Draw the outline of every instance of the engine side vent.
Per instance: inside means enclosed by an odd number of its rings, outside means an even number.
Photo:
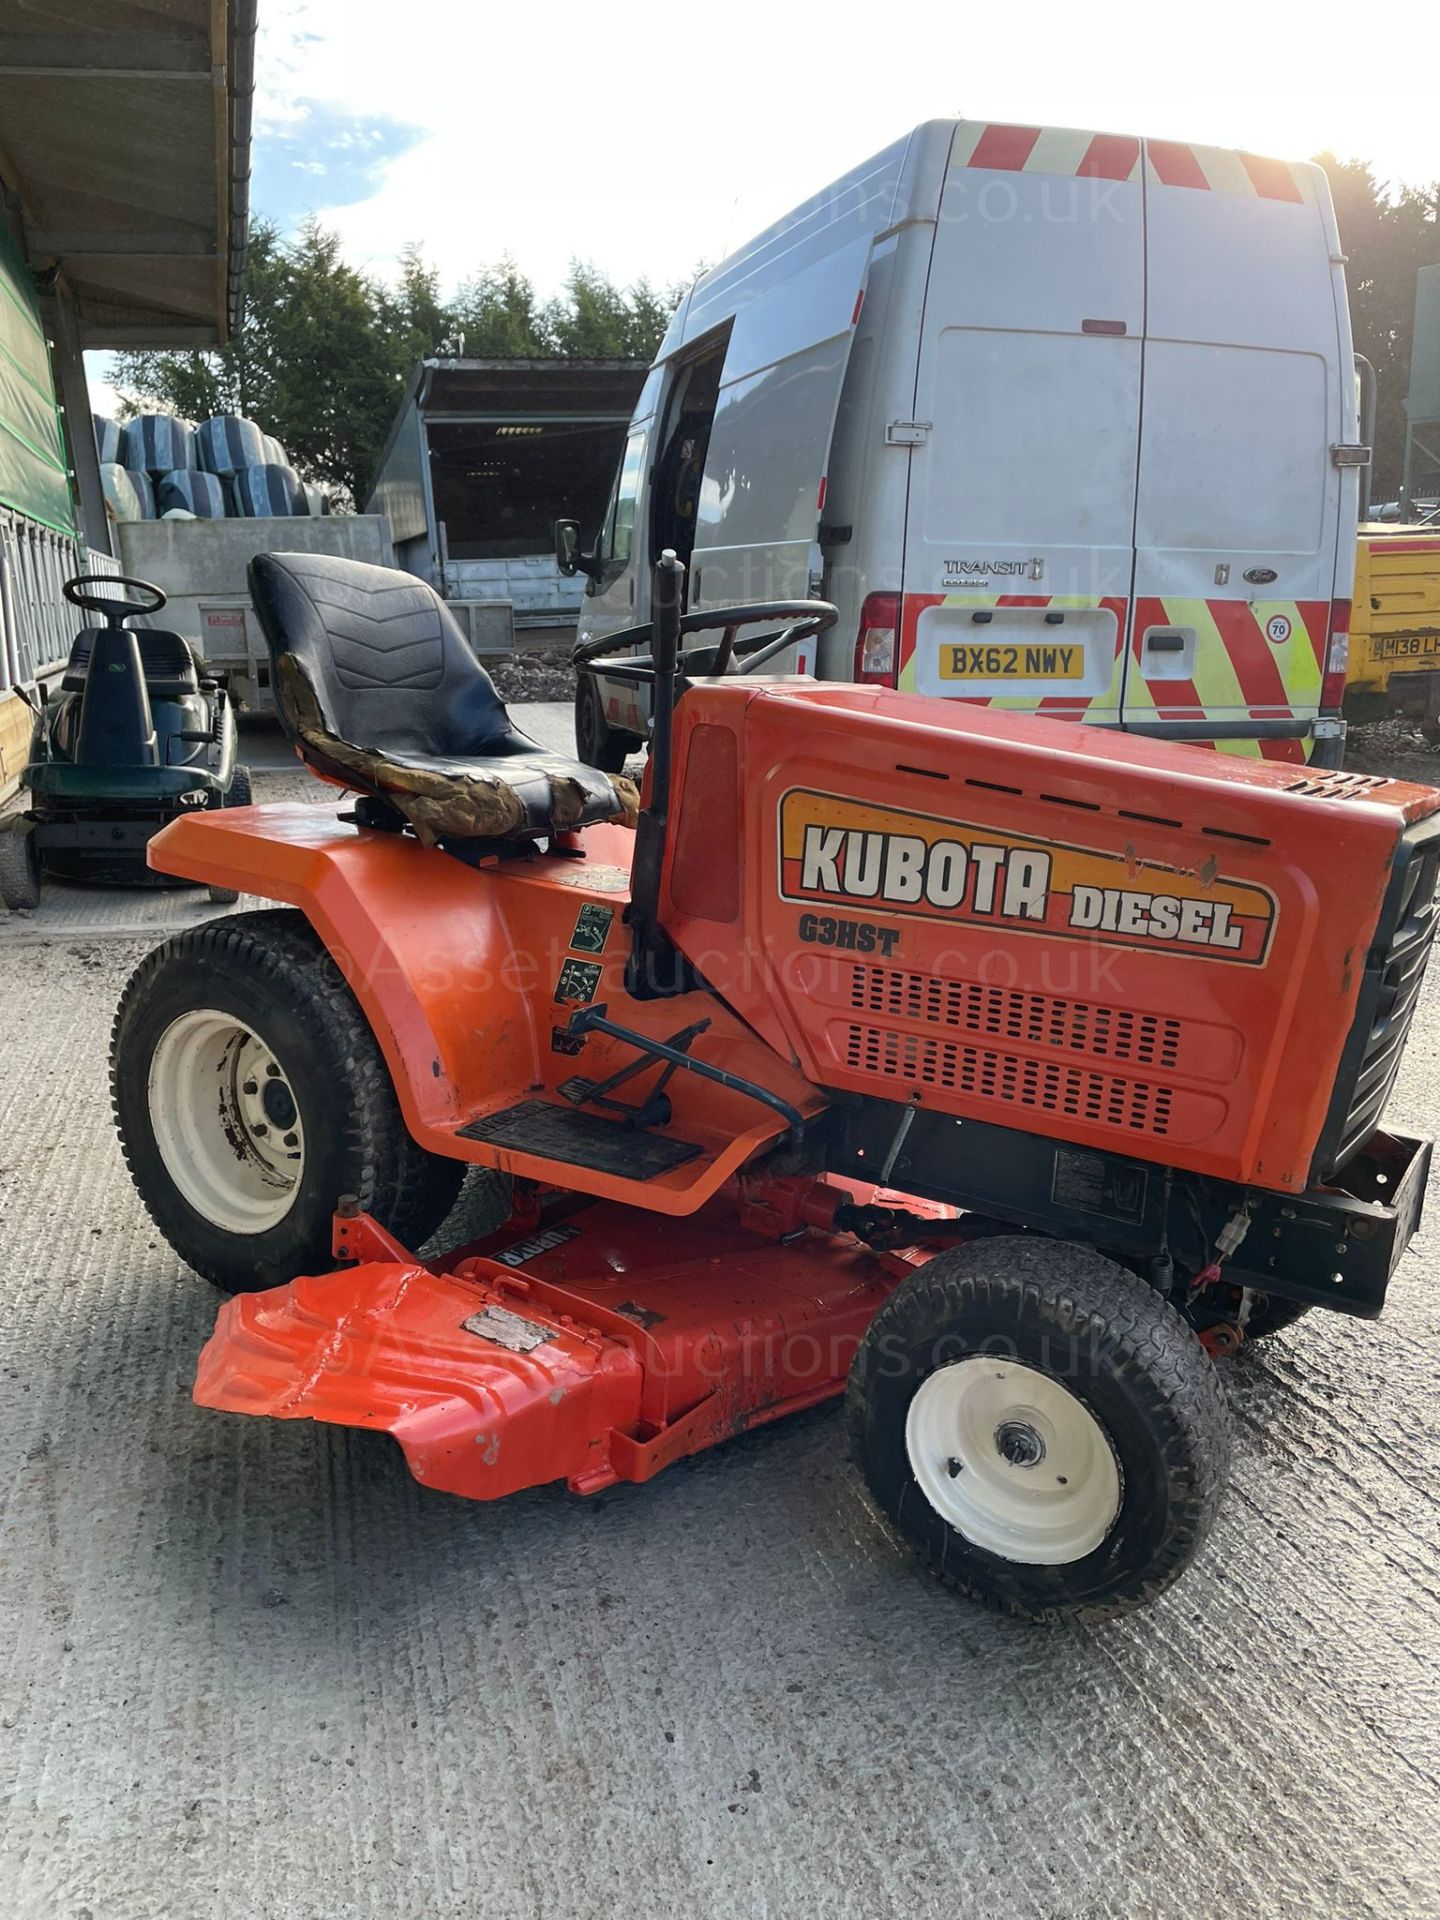
[[[1181,1042],[1181,1023],[1173,1018],[1062,997],[858,964],[852,974],[851,1004],[854,1009],[892,1018],[931,1023],[996,1038],[1073,1051],[1162,1068],[1175,1066]]]
[[[1029,1107],[1116,1128],[1127,1128],[1160,1136],[1170,1131],[1172,1093],[1170,1088],[1066,1065],[1012,1055],[934,1037],[851,1024],[845,1028],[845,1065],[857,1072],[992,1100],[1010,1107]]]
[[[1315,770],[1285,783],[1284,791],[1324,798],[1352,798],[1361,796],[1387,784],[1387,777],[1356,772]]]

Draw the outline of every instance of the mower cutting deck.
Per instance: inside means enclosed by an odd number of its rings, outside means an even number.
[[[481,1499],[560,1479],[580,1493],[629,1479],[844,1389],[853,1448],[879,1512],[957,1590],[1033,1618],[1103,1618],[1153,1600],[1199,1551],[1225,1486],[1229,1430],[1212,1360],[1317,1306],[1374,1316],[1419,1219],[1431,1147],[1380,1125],[1436,930],[1440,793],[1391,781],[1270,766],[887,690],[744,678],[836,617],[820,602],[680,614],[682,571],[670,555],[656,568],[654,627],[609,637],[605,676],[654,683],[655,724],[643,806],[628,781],[546,752],[518,732],[438,597],[407,575],[299,554],[257,559],[251,589],[272,650],[278,709],[311,770],[358,801],[180,819],[151,845],[155,865],[282,903],[178,935],[139,966],[115,1019],[113,1086],[122,1144],[151,1215],[192,1267],[231,1291],[195,1386],[204,1405],[388,1431],[425,1484]],[[512,1217],[496,1235],[432,1261],[415,1256],[449,1213],[467,1164],[512,1181]]]
[[[876,1311],[923,1256],[869,1251],[833,1225],[841,1208],[900,1200],[858,1184],[801,1179],[735,1183],[696,1215],[674,1222],[614,1203],[565,1200],[547,1210],[532,1205],[485,1239],[422,1263],[367,1215],[345,1210],[335,1219],[335,1258],[358,1265],[229,1302],[200,1361],[194,1398],[218,1409],[380,1429],[399,1441],[414,1477],[439,1490],[485,1500],[562,1479],[578,1494],[649,1478],[674,1460],[841,1392],[856,1352]],[[942,1235],[955,1210],[934,1204],[923,1209]]]

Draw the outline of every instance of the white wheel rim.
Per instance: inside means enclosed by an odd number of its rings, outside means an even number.
[[[231,1014],[199,1009],[180,1016],[162,1034],[151,1061],[148,1083],[149,1114],[156,1144],[168,1174],[187,1203],[212,1225],[232,1234],[260,1234],[280,1223],[293,1205],[303,1177],[305,1148],[302,1121],[287,1074],[266,1041]]]
[[[1097,1549],[1111,1530],[1121,1507],[1122,1483],[1118,1461],[1107,1434],[1086,1405],[1059,1380],[1013,1359],[974,1355],[942,1366],[926,1378],[912,1398],[906,1421],[906,1447],[914,1478],[934,1509],[971,1544],[1011,1562],[1033,1565],[1068,1565]]]

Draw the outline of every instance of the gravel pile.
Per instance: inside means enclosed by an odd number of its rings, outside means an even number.
[[[569,662],[568,650],[552,649],[517,654],[506,660],[486,663],[502,698],[509,702],[573,701],[575,694],[575,673]]]
[[[1347,769],[1388,775],[1425,784],[1440,785],[1440,750],[1426,741],[1417,721],[1404,715],[1392,715],[1376,722],[1350,726],[1347,737],[1344,764]]]

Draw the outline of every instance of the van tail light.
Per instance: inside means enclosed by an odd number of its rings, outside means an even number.
[[[854,654],[854,678],[856,682],[894,687],[899,657],[900,621],[900,596],[891,592],[867,595],[863,602]]]
[[[1339,712],[1343,702],[1348,668],[1351,600],[1332,600],[1320,702],[1321,711],[1329,713]]]

